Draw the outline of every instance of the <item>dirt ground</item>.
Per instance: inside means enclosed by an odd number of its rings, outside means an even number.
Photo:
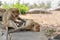
[[[21,18],[28,19],[32,19],[40,24],[44,24],[55,25],[60,25],[59,21],[60,23],[60,12],[58,11],[51,11],[51,14],[43,14],[39,13],[41,14],[35,13],[37,14],[32,14],[20,15]]]

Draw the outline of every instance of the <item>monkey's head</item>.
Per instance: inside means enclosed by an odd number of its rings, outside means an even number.
[[[32,31],[36,32],[40,32],[40,25],[38,23],[34,22],[32,29]]]
[[[0,8],[0,16],[2,16],[6,11],[6,9]]]
[[[6,12],[6,9],[0,8],[0,13],[2,13]]]
[[[10,8],[9,10],[12,14],[12,16],[17,17],[18,17],[19,13],[19,10],[16,8]]]

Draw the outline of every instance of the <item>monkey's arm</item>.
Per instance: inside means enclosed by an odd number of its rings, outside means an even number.
[[[21,19],[23,18],[17,17],[17,19],[23,21],[21,22],[25,22],[25,20]]]

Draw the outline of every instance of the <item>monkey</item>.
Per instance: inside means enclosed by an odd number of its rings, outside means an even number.
[[[14,11],[11,10],[11,9],[8,10],[3,15],[2,21],[5,28],[6,28],[6,33],[7,33],[6,35],[6,40],[8,40],[8,27],[9,27],[9,24],[13,18],[14,19],[14,16],[12,16],[12,14]],[[14,27],[16,27],[15,25]],[[12,17],[11,16],[12,16]]]
[[[24,22],[21,27],[19,24],[20,27],[19,28],[12,31],[9,32],[13,32],[21,30],[27,30],[36,32],[40,32],[40,25],[32,20],[33,19],[22,19],[25,20],[25,24]]]
[[[21,20],[21,21],[25,21],[21,19],[20,17],[17,16],[19,15],[19,10],[17,8],[11,8],[7,10],[6,12],[4,13],[2,22],[3,22],[4,25],[6,26],[7,25],[8,27],[11,27],[11,25],[13,25],[12,27],[15,29],[18,27],[15,24],[14,22],[17,19]],[[17,22],[17,21],[16,22]],[[8,24],[8,25],[7,24]]]
[[[25,25],[26,27],[23,29],[30,29],[31,31],[38,32],[40,31],[40,25],[36,22],[35,22],[31,19],[27,19]]]
[[[25,30],[30,29],[31,31],[38,32],[40,31],[40,25],[36,22],[35,22],[31,19],[27,19],[25,25],[23,25],[27,27],[24,28]],[[23,29],[23,28],[22,27],[22,29]]]
[[[11,8],[7,10],[6,11],[3,15],[2,20],[2,24],[5,26],[3,27],[7,30],[6,33],[7,31],[6,40],[8,40],[8,28],[11,27],[15,29],[18,29],[17,25],[13,22],[17,19],[18,19],[22,21],[25,21],[23,20],[17,16],[19,15],[19,10],[16,8]]]

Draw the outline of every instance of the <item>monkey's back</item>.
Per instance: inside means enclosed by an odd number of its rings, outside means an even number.
[[[2,22],[4,26],[5,27],[9,25],[9,21],[8,23],[9,19],[9,18],[11,14],[10,13],[9,14],[7,10],[3,15],[2,20]]]

